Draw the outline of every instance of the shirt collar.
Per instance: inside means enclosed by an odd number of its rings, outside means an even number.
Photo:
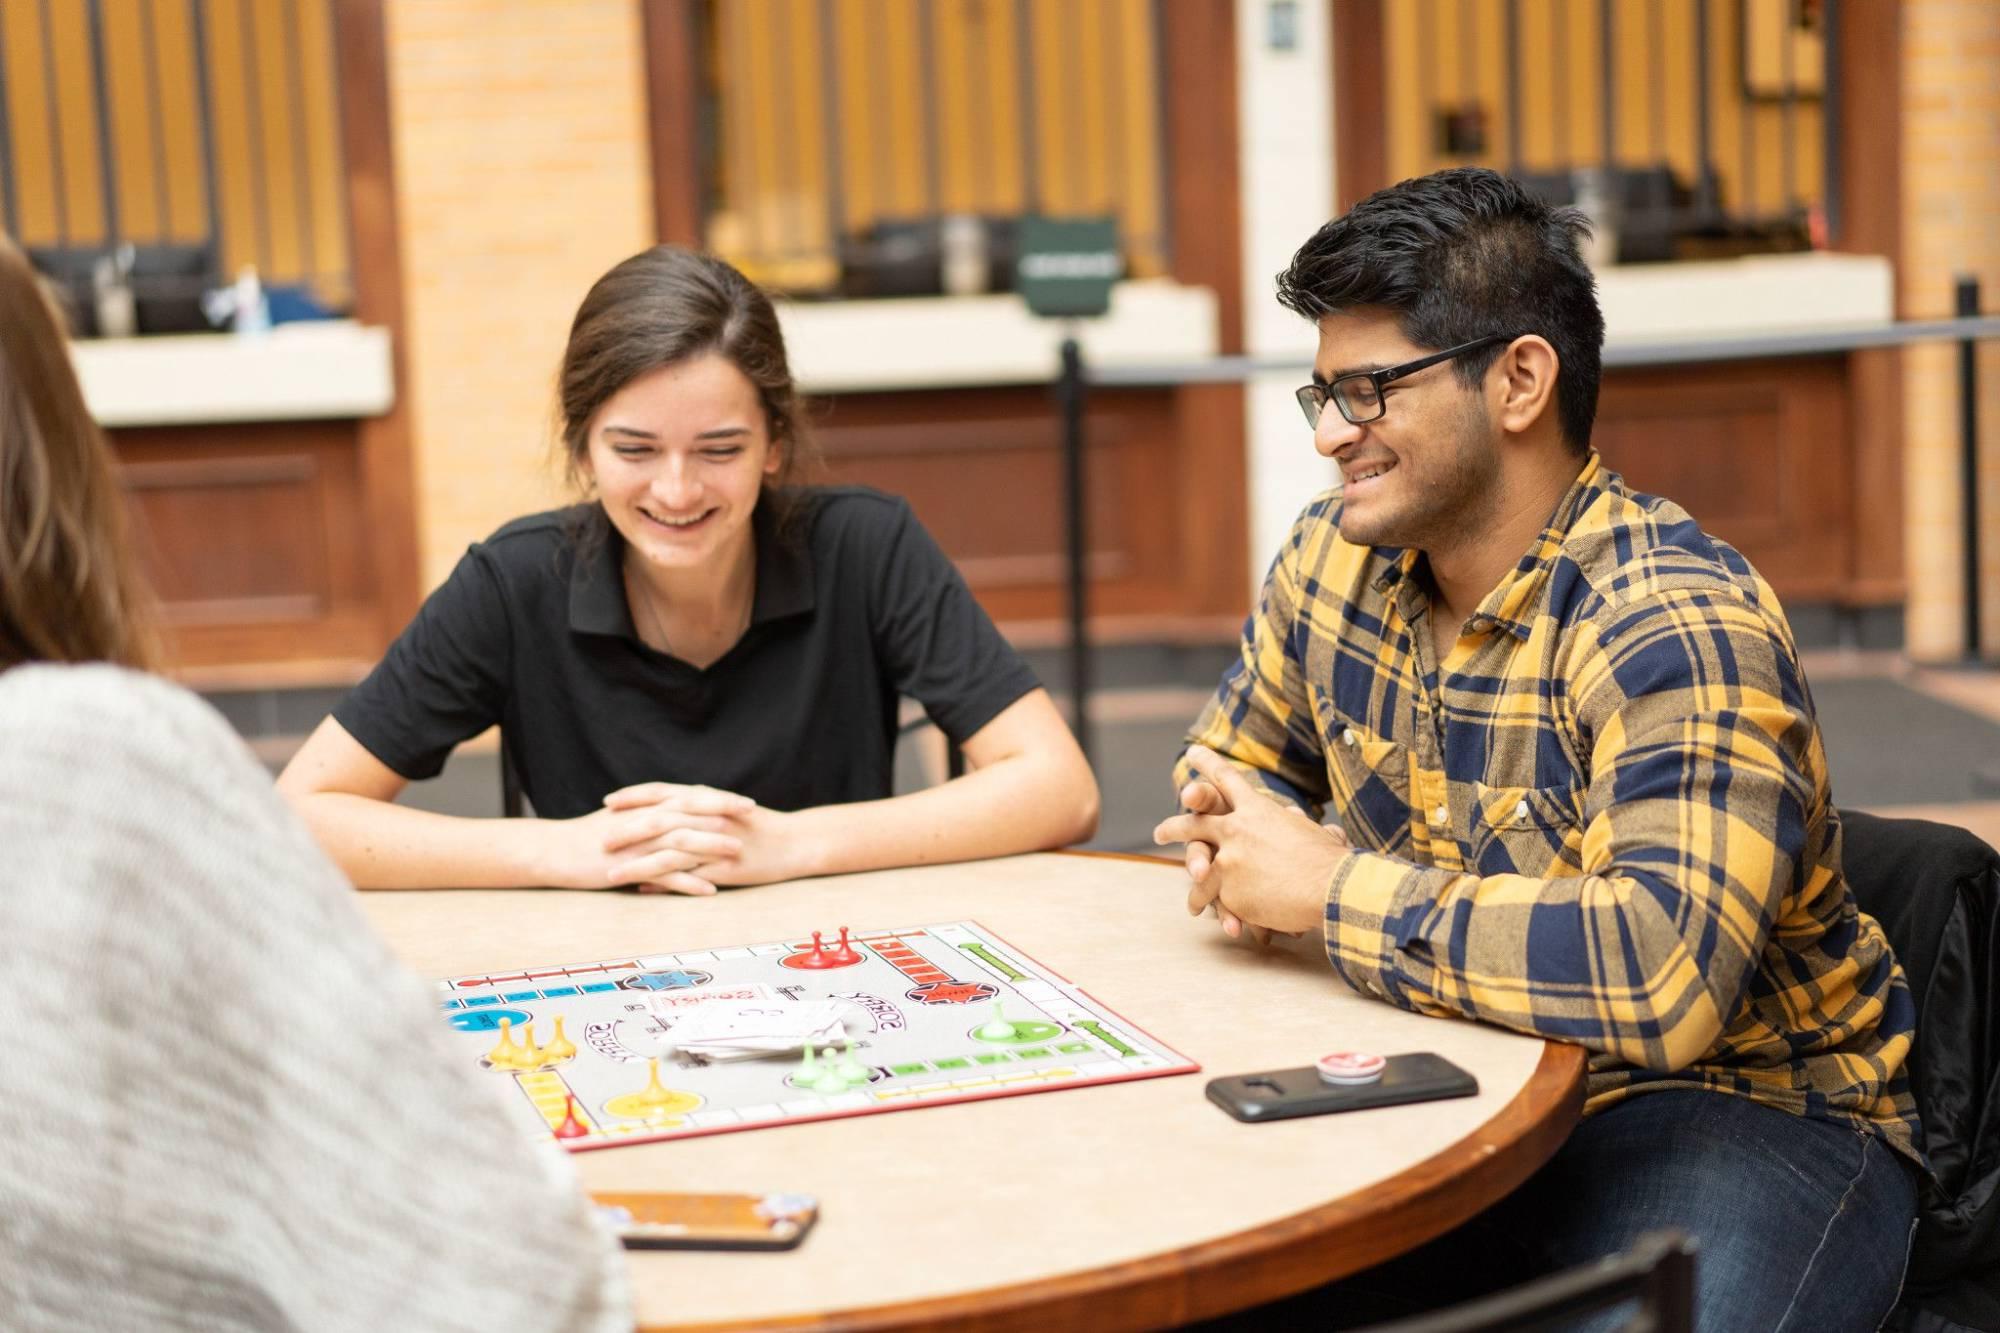
[[[1375,590],[1384,594],[1390,593],[1414,568],[1421,555],[1420,550],[1399,548],[1377,547],[1374,553],[1385,561],[1385,567],[1373,582]]]
[[[1532,614],[1574,523],[1603,488],[1605,473],[1597,453],[1589,450],[1578,474],[1553,511],[1542,532],[1516,565],[1481,602],[1467,622],[1474,629],[1499,628],[1525,641],[1530,635]]]
[[[1552,512],[1552,516],[1532,546],[1502,581],[1487,595],[1467,621],[1475,631],[1498,627],[1525,641],[1530,635],[1532,610],[1574,522],[1604,487],[1605,472],[1597,453],[1589,451],[1578,474]],[[1420,550],[1382,547],[1374,552],[1386,564],[1372,586],[1386,596],[1407,578],[1423,555]]]
[[[590,504],[581,518],[575,546],[578,553],[570,575],[568,627],[574,632],[639,639],[625,592],[622,574],[624,542],[599,504]],[[772,505],[761,497],[751,517],[756,556],[755,587],[751,625],[812,611],[816,602],[812,554],[803,536],[779,534]],[[794,493],[794,504],[805,498]]]

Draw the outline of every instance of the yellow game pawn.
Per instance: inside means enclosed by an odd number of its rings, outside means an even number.
[[[677,1101],[675,1094],[664,1088],[660,1081],[658,1059],[654,1058],[649,1061],[649,1080],[647,1086],[636,1095],[640,1104],[650,1109],[659,1108]]]
[[[567,1038],[564,1032],[564,1018],[559,1015],[554,1018],[555,1033],[548,1045],[541,1048],[540,1054],[543,1064],[556,1064],[572,1059],[577,1053],[577,1048]]]
[[[661,1083],[658,1059],[650,1061],[649,1081],[642,1090],[612,1098],[602,1106],[606,1114],[617,1117],[645,1121],[651,1124],[673,1124],[672,1118],[703,1105],[703,1098],[692,1093],[667,1089]]]
[[[546,1061],[537,1046],[534,1034],[534,1024],[530,1022],[525,1025],[522,1045],[519,1060],[519,1068],[526,1070],[534,1070],[540,1068]]]
[[[499,1039],[495,1046],[486,1056],[487,1064],[496,1069],[514,1069],[520,1066],[520,1053],[512,1038],[511,1020],[503,1016],[499,1021]]]

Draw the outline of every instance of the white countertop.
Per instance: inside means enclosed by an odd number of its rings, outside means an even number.
[[[1893,264],[1882,256],[1811,252],[1724,260],[1615,266],[1598,273],[1599,301],[1606,320],[1606,344],[1659,342],[1683,337],[1708,339],[1811,330],[1886,322],[1895,319]]]
[[[804,390],[817,393],[1049,381],[1055,377],[1065,322],[1035,318],[1016,295],[778,304],[795,374]],[[1895,319],[1893,265],[1883,257],[1815,252],[1712,261],[1616,266],[1597,275],[1608,345],[1673,343],[1883,323]],[[1219,346],[1216,300],[1211,291],[1160,280],[1118,283],[1108,316],[1074,323],[1091,372],[1189,365],[1214,358]],[[1299,355],[1304,362],[1312,356],[1312,331],[1300,321]]]
[[[816,393],[1014,383],[1047,383],[1058,375],[1060,343],[1073,326],[1087,364],[1094,368],[1186,363],[1210,359],[1220,348],[1215,293],[1163,279],[1116,283],[1108,315],[1071,322],[1033,316],[1020,296],[1009,293],[953,298],[927,297],[820,303],[780,301],[778,309],[795,378],[803,392]]]
[[[777,304],[795,375],[803,392],[824,393],[1049,382],[1057,374],[1060,342],[1073,327],[1092,371],[1197,364],[1218,354],[1217,300],[1210,290],[1157,279],[1117,283],[1109,315],[1075,322],[1037,318],[1016,295]],[[103,426],[365,417],[387,412],[396,396],[389,331],[345,320],[281,325],[258,336],[199,334],[73,342],[73,358],[90,408]],[[1882,323],[1894,319],[1894,267],[1882,257],[1813,253],[1706,262],[1619,266],[1598,275],[1609,348]],[[1310,331],[1302,329],[1301,355],[1310,358]]]
[[[317,321],[279,325],[260,335],[197,334],[78,340],[70,348],[86,402],[99,424],[108,427],[197,423],[367,417],[386,413],[396,398],[389,331],[348,321]]]

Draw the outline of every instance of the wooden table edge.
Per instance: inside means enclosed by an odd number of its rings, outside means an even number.
[[[1229,1313],[1349,1275],[1416,1247],[1504,1197],[1552,1157],[1581,1116],[1586,1059],[1580,1047],[1547,1042],[1534,1072],[1513,1099],[1483,1126],[1435,1155],[1365,1190],[1246,1231],[1106,1268],[923,1300],[771,1319],[693,1324],[646,1324],[638,1333],[696,1330],[712,1333],[759,1328],[858,1330],[945,1326],[984,1333],[1075,1327],[1096,1329],[1170,1326]]]

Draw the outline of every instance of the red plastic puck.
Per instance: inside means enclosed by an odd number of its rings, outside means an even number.
[[[1323,1081],[1342,1084],[1360,1084],[1373,1082],[1380,1078],[1386,1065],[1386,1059],[1379,1055],[1357,1052],[1337,1052],[1321,1057],[1316,1063],[1318,1074]]]

